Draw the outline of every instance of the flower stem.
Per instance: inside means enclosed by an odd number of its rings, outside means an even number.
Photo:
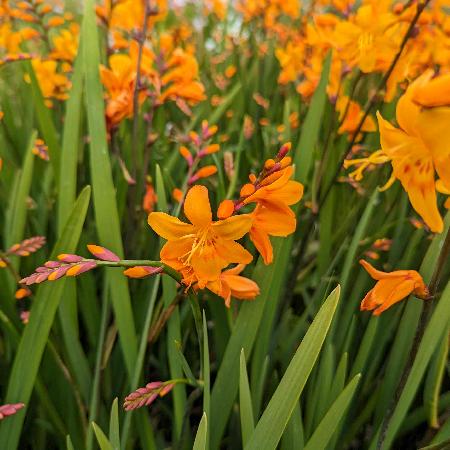
[[[433,308],[433,300],[438,293],[441,277],[447,260],[450,255],[450,227],[447,231],[446,237],[440,252],[436,267],[432,276],[429,286],[429,299],[425,301],[423,309],[421,313],[418,326],[415,334],[413,343],[406,366],[403,371],[392,401],[381,424],[381,428],[377,443],[376,450],[382,450],[390,423],[396,407],[402,394],[411,371],[415,360]]]
[[[162,267],[164,272],[176,281],[179,282],[181,281],[181,277],[179,273],[170,267],[160,261],[150,260],[129,260],[111,261],[95,260],[97,266],[118,267],[130,267],[139,266]]]
[[[150,13],[150,0],[144,0],[144,15],[141,33],[138,40],[138,51],[136,67],[136,75],[133,96],[133,113],[132,136],[131,155],[132,153],[132,175],[133,179],[136,179],[137,161],[137,152],[138,128],[139,102],[139,94],[141,87],[141,70],[143,50],[148,28],[148,20]]]

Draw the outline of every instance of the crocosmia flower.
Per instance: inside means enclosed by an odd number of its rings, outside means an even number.
[[[428,289],[419,273],[413,270],[400,270],[387,273],[377,270],[365,260],[360,260],[360,263],[373,279],[377,280],[375,287],[369,291],[361,303],[360,310],[371,310],[376,316],[402,300],[412,294],[421,299],[427,299],[429,295]]]

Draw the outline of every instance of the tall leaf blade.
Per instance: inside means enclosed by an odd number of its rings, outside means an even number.
[[[322,306],[308,330],[271,399],[245,449],[250,450],[275,450],[311,372],[317,359],[328,331],[338,303],[340,292],[339,285],[329,296]]]
[[[103,93],[99,75],[100,57],[98,42],[98,33],[93,0],[86,0],[81,36],[82,42],[87,116],[90,139],[90,164],[96,225],[100,243],[122,257],[123,249],[116,197],[112,176],[107,139],[104,110]],[[112,269],[107,269],[108,284],[115,287],[111,290],[112,303],[118,328],[120,342],[129,377],[132,380],[137,356],[137,341],[127,280],[119,271]]]
[[[39,287],[30,315],[29,322],[25,328],[16,354],[11,372],[5,401],[10,403],[21,402],[26,404],[29,402],[40,364],[54,318],[64,290],[65,278],[55,282],[49,282]],[[51,253],[54,258],[62,252],[73,253],[77,246],[84,222],[90,198],[90,187],[86,187],[80,194],[67,221],[62,234]],[[16,415],[15,421],[3,422],[0,428],[0,441],[4,447],[13,450],[17,448],[25,414],[25,408]]]
[[[354,377],[337,398],[323,418],[317,427],[309,440],[303,450],[325,450],[333,435],[345,415],[347,408],[348,408],[357,388],[361,375],[359,374]]]

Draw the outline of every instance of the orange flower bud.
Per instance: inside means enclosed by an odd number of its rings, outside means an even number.
[[[249,179],[251,183],[255,183],[257,179],[256,175],[254,174],[249,174]]]
[[[393,11],[395,14],[399,14],[403,12],[404,8],[404,5],[401,3],[396,3],[393,7]]]
[[[217,217],[220,219],[225,219],[229,217],[233,214],[234,210],[234,203],[232,200],[226,199],[220,203],[217,213]]]
[[[217,167],[213,165],[210,165],[203,167],[196,172],[189,180],[189,184],[191,184],[202,178],[206,178],[213,175],[218,172],[217,171]]]
[[[182,157],[183,156],[190,166],[193,164],[193,159],[192,155],[186,146],[181,146],[179,150],[179,151]]]
[[[141,266],[136,266],[127,269],[123,272],[127,277],[132,278],[143,278],[160,273],[163,271],[163,267]]]
[[[190,131],[189,134],[189,136],[191,140],[194,144],[199,145],[200,143],[200,139],[198,134],[194,131]]]
[[[246,197],[254,193],[255,191],[255,187],[253,184],[247,183],[241,188],[240,192],[240,196],[242,197]]]
[[[268,170],[269,170],[275,165],[275,161],[273,159],[269,159],[265,161],[264,168]]]
[[[280,162],[281,168],[283,169],[290,165],[292,161],[292,158],[290,157],[284,157]]]
[[[16,291],[15,296],[15,298],[18,300],[22,299],[31,295],[32,291],[27,288],[20,288]]]
[[[235,74],[237,70],[235,66],[233,65],[229,65],[225,70],[225,75],[227,78],[231,78]]]
[[[207,146],[199,152],[199,156],[201,157],[218,152],[220,149],[220,145],[218,144],[211,144]]]
[[[56,17],[58,16],[54,17],[53,17],[48,20],[47,25],[49,27],[54,27],[59,26],[64,24],[64,19],[61,17]]]
[[[263,179],[261,183],[261,186],[266,186],[273,183],[283,175],[283,173],[282,171],[279,171],[275,172]]]
[[[177,188],[174,188],[172,192],[172,196],[176,202],[181,203],[183,200],[183,191]]]

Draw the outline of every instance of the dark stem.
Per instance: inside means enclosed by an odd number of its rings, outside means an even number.
[[[141,69],[143,50],[148,28],[148,20],[150,13],[150,0],[145,0],[143,25],[142,26],[142,30],[138,38],[138,52],[136,70],[136,76],[133,97],[133,116],[132,139],[132,145],[131,149],[132,159],[132,177],[136,179],[137,161],[137,150],[138,126],[139,104],[139,94],[141,87]]]
[[[402,394],[411,371],[430,317],[433,309],[433,300],[437,295],[443,270],[450,254],[450,228],[449,228],[433,274],[429,286],[429,299],[426,300],[420,316],[419,323],[414,338],[413,344],[405,367],[403,371],[392,401],[384,417],[379,435],[376,450],[382,450],[388,429],[397,404]]]
[[[183,293],[176,294],[176,296],[170,305],[161,313],[156,322],[149,331],[148,338],[148,343],[150,344],[156,341],[161,332],[175,310],[178,304],[182,299],[187,296]]]

